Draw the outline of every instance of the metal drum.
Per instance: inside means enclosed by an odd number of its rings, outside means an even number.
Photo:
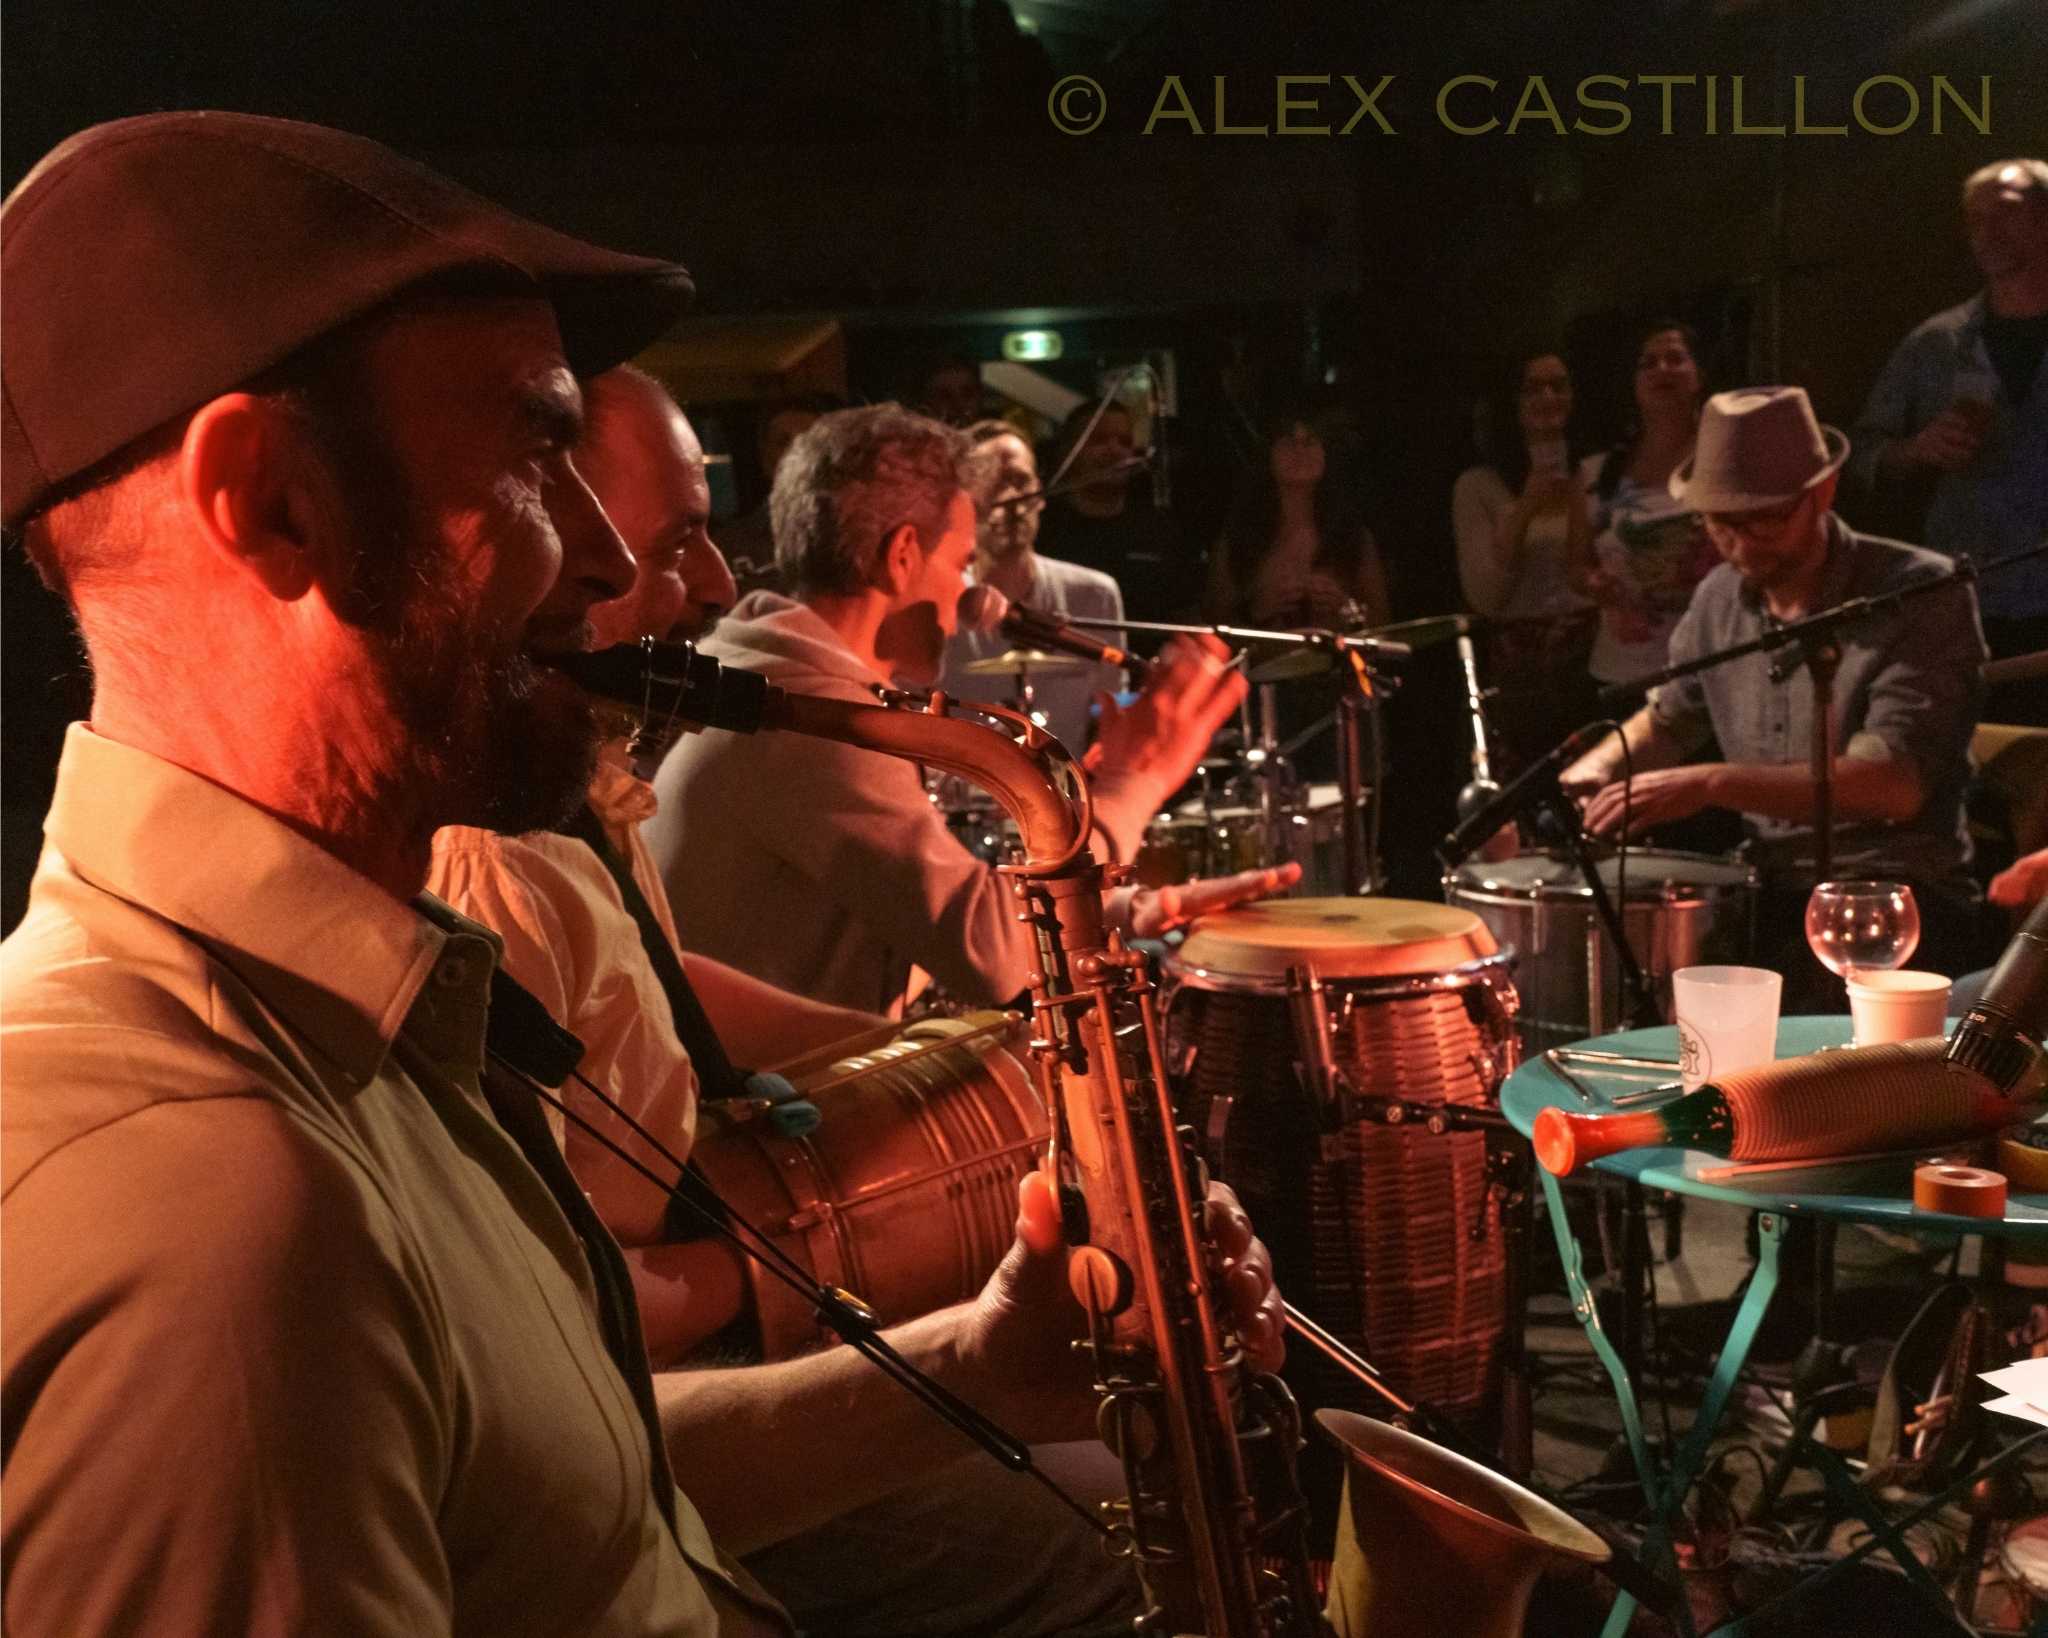
[[[734,1212],[769,1235],[821,1282],[851,1290],[891,1324],[974,1296],[1014,1240],[1018,1180],[1042,1154],[1048,1130],[1047,1113],[1020,1053],[1026,1037],[1026,1022],[1015,1013],[980,1012],[965,1018],[932,1018],[839,1044],[781,1069],[800,1093],[818,1105],[823,1121],[805,1137],[787,1137],[756,1110],[706,1103],[692,1160]],[[766,1359],[788,1358],[832,1339],[802,1300],[750,1260],[745,1264]]]
[[[1490,1176],[1485,1130],[1432,1130],[1431,1112],[1462,1106],[1491,1114],[1499,1086],[1518,1058],[1508,964],[1477,915],[1443,906],[1385,898],[1273,900],[1202,919],[1167,964],[1178,984],[1172,1005],[1183,1103],[1216,1173],[1236,1188],[1274,1256],[1279,1286],[1290,1299],[1371,1360],[1399,1391],[1455,1413],[1496,1405],[1506,1318],[1506,1271],[1498,1201]],[[1289,1371],[1312,1402],[1376,1405],[1348,1379],[1311,1357]]]
[[[1198,877],[1216,877],[1293,862],[1302,864],[1305,891],[1341,891],[1341,795],[1335,784],[1317,784],[1296,790],[1277,804],[1270,824],[1259,806],[1244,804],[1216,805],[1197,797],[1158,817],[1147,830],[1145,843],[1135,862],[1138,882],[1146,886],[1176,885]]]
[[[1615,1011],[1619,977],[1613,945],[1597,915],[1590,890],[1574,865],[1561,854],[1534,853],[1494,863],[1468,862],[1445,880],[1446,900],[1480,915],[1501,947],[1515,950],[1521,1029],[1532,1052],[1606,1032],[1627,1022]],[[1601,882],[1622,911],[1631,948],[1655,988],[1664,1018],[1670,1019],[1670,974],[1682,967],[1704,963],[1745,963],[1750,957],[1758,880],[1755,870],[1736,860],[1670,850],[1629,849],[1626,859],[1627,904],[1619,904],[1617,860],[1609,857],[1598,865]]]

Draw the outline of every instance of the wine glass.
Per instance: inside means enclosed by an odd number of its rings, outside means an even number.
[[[1827,881],[1813,888],[1805,913],[1806,940],[1817,959],[1832,972],[1845,979],[1855,970],[1888,970],[1903,966],[1917,948],[1920,936],[1920,914],[1912,888],[1904,883],[1880,881]]]

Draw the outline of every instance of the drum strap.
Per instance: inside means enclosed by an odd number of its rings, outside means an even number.
[[[711,1100],[746,1096],[745,1078],[731,1062],[689,980],[681,960],[666,935],[626,861],[611,844],[598,817],[586,803],[561,831],[587,845],[607,868],[639,930],[642,946],[669,1003],[676,1035],[688,1053],[698,1077],[701,1097]],[[705,1231],[696,1214],[672,1198],[665,1223],[666,1238],[682,1242],[700,1237]],[[696,1191],[700,1198],[716,1199],[707,1188]]]
[[[595,813],[585,804],[562,831],[589,846],[607,868],[639,930],[642,946],[669,1003],[677,1036],[686,1049],[697,1072],[702,1096],[710,1100],[744,1096],[744,1078],[731,1062],[662,927],[627,863],[612,845]]]

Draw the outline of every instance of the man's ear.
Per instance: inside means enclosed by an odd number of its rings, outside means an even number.
[[[1839,468],[1814,485],[1816,516],[1823,517],[1831,509],[1839,483],[1841,473]]]
[[[925,555],[916,528],[906,522],[897,526],[884,538],[877,556],[877,579],[882,590],[893,599],[906,595],[921,571]]]
[[[192,415],[181,447],[178,472],[179,496],[204,537],[234,567],[255,577],[274,598],[293,602],[312,588],[318,575],[320,519],[326,510],[311,486],[315,474],[323,470],[306,445],[306,431],[290,412],[273,400],[247,393],[231,393],[211,400]]]

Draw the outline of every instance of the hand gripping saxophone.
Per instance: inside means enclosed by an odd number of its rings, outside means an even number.
[[[748,732],[764,727],[798,732],[938,767],[989,791],[1019,827],[1017,857],[1000,866],[1037,938],[1039,962],[1032,976],[1034,1069],[1051,1115],[1051,1165],[1059,1186],[1076,1293],[1087,1312],[1104,1439],[1120,1456],[1128,1483],[1113,1537],[1134,1566],[1149,1606],[1138,1630],[1153,1635],[1205,1634],[1209,1638],[1294,1638],[1325,1633],[1305,1555],[1306,1509],[1294,1477],[1302,1429],[1293,1399],[1279,1379],[1254,1369],[1234,1328],[1204,1224],[1204,1175],[1175,1118],[1163,1069],[1161,1020],[1144,958],[1103,927],[1104,872],[1088,851],[1091,803],[1078,767],[1059,742],[1018,714],[988,707],[958,716],[945,698],[889,695],[881,706],[793,694],[680,646],[647,643],[559,661],[584,688],[638,711],[643,739],[700,724]]]

